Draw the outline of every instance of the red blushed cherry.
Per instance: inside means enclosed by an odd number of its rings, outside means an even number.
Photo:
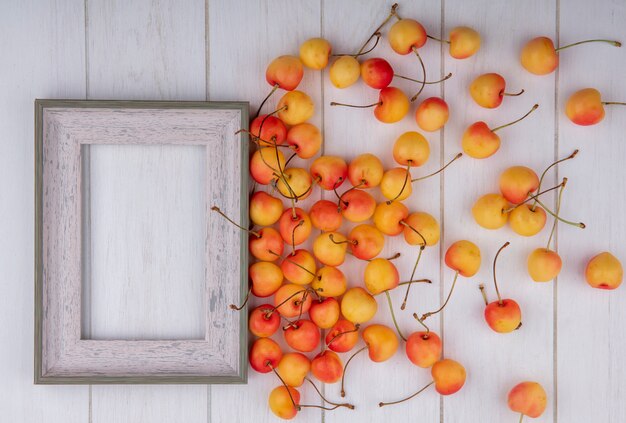
[[[332,190],[337,188],[348,178],[348,165],[342,158],[335,156],[320,156],[312,162],[310,169],[310,173],[313,180],[319,184],[322,189],[327,190]]]
[[[340,205],[342,216],[351,222],[357,223],[365,221],[372,217],[376,208],[376,201],[373,196],[365,191],[357,189],[352,189],[341,195]]]
[[[394,71],[390,64],[385,60],[381,58],[371,58],[364,61],[361,65],[361,76],[365,84],[375,89],[381,89],[389,86],[394,76]]]
[[[325,342],[330,350],[341,353],[351,351],[359,340],[358,326],[351,322],[345,319],[340,319],[326,335]]]
[[[251,122],[250,127],[250,134],[261,139],[260,144],[262,146],[273,146],[274,144],[279,145],[283,144],[287,136],[287,129],[284,123],[278,118],[274,116],[260,115]]]
[[[309,317],[320,329],[328,329],[337,323],[340,316],[340,304],[336,299],[332,297],[313,301],[309,310]]]
[[[270,227],[265,227],[249,236],[249,251],[254,257],[262,261],[267,261],[271,262],[277,260],[283,252],[284,248],[284,243],[278,231]]]
[[[284,337],[287,344],[296,351],[305,352],[311,352],[319,345],[320,337],[320,330],[311,320],[301,319],[288,325],[284,332]]]
[[[417,366],[423,368],[428,368],[440,360],[442,352],[442,343],[440,338],[436,333],[428,331],[413,332],[407,339],[406,344],[406,354],[410,361]]]
[[[325,350],[317,355],[311,362],[311,372],[317,379],[324,383],[328,383],[330,384],[338,382],[341,378],[343,374],[343,365],[338,355],[332,351]]]
[[[335,232],[340,228],[343,219],[340,211],[338,208],[336,203],[328,200],[319,200],[309,209],[309,215],[313,226],[324,232]]]
[[[311,221],[308,214],[303,210],[297,207],[293,208],[290,208],[284,211],[279,220],[279,231],[283,241],[289,245],[299,245],[306,241],[311,233],[312,227]]]
[[[273,310],[273,306],[268,304],[264,304],[257,307],[250,313],[249,320],[249,329],[252,334],[261,338],[272,336],[277,331],[280,326],[280,317],[279,313]]]
[[[283,355],[281,348],[275,341],[270,338],[259,338],[252,344],[249,355],[249,361],[253,369],[261,373],[269,373],[272,369],[277,367]]]

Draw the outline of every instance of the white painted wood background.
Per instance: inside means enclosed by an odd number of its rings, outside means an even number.
[[[465,126],[480,118],[497,125],[521,114],[537,101],[541,107],[528,121],[502,131],[503,149],[487,161],[460,160],[442,177],[419,183],[407,204],[411,209],[427,211],[442,220],[443,236],[439,247],[426,250],[418,275],[434,279],[435,285],[417,287],[408,309],[426,310],[438,306],[449,289],[452,274],[439,260],[449,243],[462,238],[474,239],[482,249],[486,264],[476,277],[461,281],[443,318],[432,317],[431,327],[444,335],[445,355],[460,360],[468,369],[468,382],[459,394],[442,399],[431,390],[407,404],[378,410],[378,400],[396,398],[426,383],[429,375],[407,363],[401,352],[388,363],[373,364],[364,356],[353,360],[348,379],[348,394],[358,410],[323,413],[309,408],[296,418],[303,422],[381,421],[500,422],[518,420],[506,407],[506,393],[518,380],[539,380],[549,392],[548,410],[537,422],[580,422],[621,423],[626,421],[626,287],[612,293],[589,289],[581,275],[588,256],[607,249],[626,261],[624,141],[626,110],[614,107],[598,127],[576,127],[563,116],[564,101],[571,92],[589,85],[598,88],[609,100],[626,101],[625,50],[597,44],[564,51],[556,74],[538,78],[523,71],[517,58],[523,41],[542,34],[564,44],[588,38],[614,38],[626,42],[626,4],[621,0],[587,2],[580,0],[514,0],[503,2],[484,0],[401,1],[400,15],[419,19],[434,36],[445,36],[454,25],[470,25],[483,35],[483,47],[476,57],[461,62],[453,59],[432,41],[422,50],[430,80],[453,71],[454,75],[444,86],[429,86],[423,96],[443,95],[451,108],[451,120],[442,134],[428,134],[432,160],[414,175],[434,170],[460,150],[459,139]],[[34,386],[32,382],[33,338],[33,98],[204,100],[250,100],[254,108],[269,90],[263,74],[267,63],[278,54],[296,53],[300,42],[312,36],[328,37],[337,52],[354,51],[386,15],[391,2],[361,1],[137,0],[0,0],[0,331],[0,422],[269,422],[277,420],[267,408],[267,394],[277,384],[273,376],[251,373],[248,386]],[[525,274],[526,253],[547,241],[548,229],[533,239],[522,239],[506,229],[493,233],[477,228],[468,211],[477,196],[497,190],[497,175],[506,167],[520,163],[540,170],[554,159],[568,154],[575,148],[582,150],[578,158],[561,166],[551,182],[566,175],[570,179],[562,212],[589,225],[585,231],[560,225],[557,245],[565,267],[557,282],[534,285]],[[367,150],[378,155],[387,167],[392,165],[391,146],[398,134],[416,127],[411,116],[392,126],[378,123],[369,111],[328,108],[330,100],[360,102],[376,98],[376,93],[359,85],[344,91],[334,89],[326,75],[308,71],[301,86],[317,102],[313,123],[322,126],[325,137],[324,153],[352,157]],[[499,270],[503,293],[519,301],[524,312],[523,329],[506,337],[492,333],[482,319],[482,302],[476,285],[490,281],[489,262],[499,245],[510,238],[512,245],[503,255]],[[470,79],[488,70],[503,74],[510,87],[527,89],[523,97],[507,98],[501,108],[489,112],[472,104],[466,90]],[[400,73],[420,75],[415,58],[395,56],[383,41],[374,54],[387,57]],[[400,272],[408,276],[415,252],[400,239],[388,242],[385,253],[401,251]],[[406,332],[416,328],[408,312],[401,313],[400,323]],[[358,276],[364,265],[350,261],[342,269]],[[376,321],[392,324],[383,301]],[[325,386],[326,393],[335,399],[339,387]],[[309,389],[304,390],[305,401],[315,401]],[[397,305],[402,300],[399,292],[392,295]],[[308,204],[322,195],[316,190]],[[396,83],[409,92],[411,84]],[[194,321],[184,323],[195,332]]]

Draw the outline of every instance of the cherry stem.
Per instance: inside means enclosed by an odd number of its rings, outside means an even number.
[[[259,115],[262,108],[267,101],[274,93],[279,87],[279,84],[275,84],[272,89],[268,94],[263,100],[260,105],[254,117],[255,120]],[[259,130],[259,134],[260,136],[260,132]]]
[[[426,336],[429,334],[430,330],[428,326],[418,317],[417,313],[413,313],[413,315],[414,319],[420,323],[426,330],[427,331]]]
[[[378,37],[380,37],[380,31],[387,23],[396,13],[396,9],[398,8],[398,3],[394,3],[391,7],[389,15],[386,18],[370,36],[362,46],[359,50],[355,56],[356,57],[365,53],[362,53],[365,49],[368,44],[371,40],[371,39],[379,34]]]
[[[389,205],[400,197],[405,189],[407,184],[410,179],[410,169],[412,161],[413,160],[407,160],[407,165],[405,177],[402,187],[398,194],[392,199],[387,201],[387,205]]]
[[[287,384],[274,367],[269,360],[268,360],[266,364],[267,368],[268,366],[278,378],[286,389],[288,393],[292,403],[297,410],[300,411],[300,405],[296,403]]]
[[[326,343],[325,348],[325,349],[329,347],[334,341],[345,334],[357,332],[360,328],[360,324],[357,323],[354,329],[349,330],[341,332],[332,337],[330,341]]]
[[[506,241],[500,248],[497,252],[494,258],[493,265],[493,279],[496,292],[498,299],[498,303],[500,306],[503,304],[497,283],[496,272],[496,266],[497,260],[499,255],[503,249],[510,245],[510,242]]]
[[[420,247],[418,255],[415,263],[409,280],[412,281],[421,258],[423,251],[425,248],[424,243],[424,245]],[[402,305],[401,305],[400,309],[403,310],[406,308],[406,305],[408,298],[410,290],[412,284],[408,284],[406,289],[405,294]]]
[[[430,35],[427,35],[427,37],[433,40],[443,43],[451,44],[452,43],[448,40],[446,40],[440,39]]]
[[[427,243],[424,236],[416,229],[405,222],[406,221],[401,220],[399,223],[404,226],[410,229],[417,234],[421,238],[423,243],[420,245],[421,249],[426,248],[424,247],[428,244]],[[419,262],[419,258],[418,256],[418,260]],[[417,264],[416,262],[416,264],[415,267]]]
[[[261,234],[258,232],[245,228],[232,220],[227,215],[223,213],[219,207],[215,206],[214,205],[211,209],[211,210],[216,212],[232,224],[242,230],[250,233],[258,238],[261,238]]]
[[[381,105],[382,103],[382,101],[381,101],[368,105],[352,105],[343,103],[333,102],[330,103],[330,106],[342,106],[356,108],[368,108]]]
[[[506,127],[513,125],[519,122],[524,119],[540,106],[536,104],[531,108],[532,109],[520,118],[516,120],[506,124],[502,125],[491,130],[491,132],[495,132]]]
[[[559,216],[552,211],[544,204],[538,199],[537,200],[538,204],[542,206],[546,212],[547,212],[555,218],[560,221],[566,224],[581,228],[582,229],[586,228],[586,225],[582,222],[575,222],[564,219]]]
[[[543,172],[540,178],[538,186],[537,191],[540,191],[544,177],[551,168],[565,161],[572,159],[578,154],[579,150],[577,148],[573,153],[566,157],[558,160],[549,165]],[[536,204],[536,200],[530,210],[534,211],[535,208],[537,203]]]
[[[331,56],[335,57],[342,56],[350,56],[354,58],[356,58],[360,56],[368,54],[376,48],[380,40],[382,34],[379,32],[373,34],[376,38],[376,40],[374,44],[371,48],[366,51],[360,52],[356,54],[332,54]],[[366,45],[371,41],[372,37],[367,41]]]
[[[534,199],[536,203],[538,197],[544,194],[557,189],[558,189],[565,184],[562,181],[561,183],[555,186],[545,190],[537,193],[538,194],[528,194],[529,197],[525,200],[523,202],[519,203],[514,206],[507,209],[503,209],[503,213],[508,213],[525,204]],[[564,177],[564,181],[568,180]],[[531,206],[531,211],[535,211],[533,210]]]
[[[556,215],[560,214],[560,212],[562,197],[563,192],[566,185],[562,184],[561,188],[558,195],[556,207]],[[558,221],[559,220],[555,219],[554,220],[548,241],[546,247],[547,250],[549,250],[551,242],[555,233]]]
[[[601,42],[608,43],[616,47],[620,47],[622,46],[621,42],[613,40],[601,39],[589,39],[591,40],[586,40],[559,47],[554,50],[557,51],[557,52],[564,49],[586,43]]]
[[[252,287],[250,287],[244,299],[243,303],[239,306],[232,304],[229,305],[229,308],[233,310],[239,311],[243,309],[247,303],[249,299],[251,291],[252,291]]]
[[[351,240],[347,239],[342,241],[337,241],[334,239],[334,235],[331,233],[330,235],[329,233],[329,238],[333,243],[338,245],[346,243],[354,245],[356,245],[359,243],[355,240]]]
[[[398,286],[410,285],[416,283],[425,283],[432,284],[432,281],[429,279],[423,278],[425,279],[421,279],[406,281],[398,283],[397,287]]]
[[[407,339],[405,337],[402,333],[397,322],[394,311],[392,302],[391,297],[388,290],[387,290],[383,292],[385,292],[387,299],[391,315],[395,328],[400,338],[406,342]]]
[[[524,415],[522,412],[520,415],[519,423],[522,423]]]
[[[236,135],[242,132],[249,134],[250,137],[252,142],[253,142],[259,146],[263,147],[267,146],[274,147],[288,148],[292,148],[292,146],[288,145],[278,145],[274,139],[268,140],[263,139],[259,136],[246,129],[240,129],[234,133]],[[261,142],[267,144],[262,146]]]
[[[288,159],[285,163],[284,166],[286,168],[290,162],[291,162],[293,158],[297,156],[297,153],[293,153]]]
[[[423,180],[436,175],[442,172],[450,165],[455,161],[464,155],[462,154],[464,153],[458,153],[454,158],[450,160],[447,164],[437,171],[425,176],[413,179],[410,181],[413,182]]]
[[[270,312],[266,314],[271,314],[294,297],[302,293],[307,292],[312,289],[311,288],[307,288],[298,291],[294,293],[288,297],[280,303],[272,308]],[[305,298],[303,294],[303,296],[300,302],[304,303]]]
[[[413,102],[417,99],[424,89],[425,88],[426,74],[425,66],[423,61],[416,47],[412,45],[412,49],[419,61],[422,71],[423,76],[423,80],[420,88],[416,94],[409,100]]]
[[[402,253],[398,252],[396,253],[392,256],[388,257],[387,260],[390,261],[394,260],[400,257]]]
[[[331,401],[324,397],[324,396],[320,391],[313,381],[312,381],[307,377],[305,377],[305,381],[306,379],[313,387],[322,400],[327,403],[338,407],[345,407],[351,409],[355,409],[354,405],[347,403],[336,403]]]
[[[626,102],[601,102],[601,104],[606,105],[619,105],[626,106]]]
[[[485,285],[481,283],[479,286],[479,289],[480,291],[486,306],[489,304],[488,301],[487,295],[485,291]]]
[[[446,306],[450,299],[456,284],[456,282],[458,278],[459,273],[458,270],[455,274],[451,289],[450,290],[448,295],[444,303],[440,308],[435,311],[426,313],[422,315],[421,319],[422,321],[429,317],[442,311]]]
[[[525,91],[523,88],[520,92],[516,93],[510,93],[502,92],[501,95],[506,96],[510,96],[514,97],[515,96],[519,96],[525,92]]]
[[[345,397],[345,391],[344,387],[345,377],[347,370],[348,366],[352,360],[355,356],[368,348],[368,346],[366,345],[355,352],[347,361],[344,367],[343,373],[341,381],[341,397]]]
[[[436,81],[426,81],[426,82],[412,78],[397,74],[394,74],[394,77],[400,78],[406,80],[418,83],[423,83],[428,85],[441,83],[447,80],[452,77],[452,73],[450,73],[443,78]]]
[[[297,225],[296,224],[292,230],[291,238],[292,244],[292,254],[295,254],[296,247],[295,238],[295,233],[298,228],[302,226],[305,222],[304,220],[300,220]]]
[[[431,382],[413,394],[403,399],[391,402],[381,402],[379,403],[379,407],[387,406],[389,405],[393,405],[407,401],[413,398],[418,395],[429,387],[435,382],[431,380]]]

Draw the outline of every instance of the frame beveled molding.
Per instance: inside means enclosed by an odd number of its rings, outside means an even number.
[[[234,229],[221,219],[209,219],[209,212],[215,191],[211,191],[211,178],[218,176],[219,169],[232,168],[231,174],[223,175],[235,182],[235,189],[218,191],[225,203],[221,207],[235,216],[237,212],[245,227],[248,221],[248,142],[245,132],[235,135],[236,130],[248,127],[248,102],[60,100],[39,100],[35,102],[35,329],[34,380],[36,384],[216,383],[245,383],[247,379],[247,312],[235,313],[228,309],[227,302],[238,302],[247,292],[247,232]],[[206,182],[205,293],[207,323],[204,340],[90,340],[81,338],[81,150],[83,144],[160,144],[201,145],[206,148],[207,160]],[[229,268],[221,271],[210,262],[208,245],[231,249]],[[238,271],[238,285],[231,288],[230,299],[223,291],[211,298],[212,290],[224,288],[214,278],[215,274],[232,276]],[[56,145],[48,139],[53,135],[58,136]],[[236,243],[240,254],[233,254],[232,247]],[[212,328],[219,332],[215,337],[208,334]]]

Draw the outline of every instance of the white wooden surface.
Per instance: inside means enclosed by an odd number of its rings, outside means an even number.
[[[562,52],[558,73],[542,78],[523,72],[517,59],[522,43],[531,36],[546,35],[567,43],[591,37],[607,37],[626,41],[626,3],[608,0],[594,3],[575,0],[493,2],[486,0],[401,1],[400,14],[420,20],[431,34],[444,36],[456,25],[471,25],[483,35],[483,48],[475,58],[456,62],[432,41],[423,49],[430,79],[453,71],[444,89],[432,85],[424,95],[444,95],[451,108],[451,120],[442,134],[427,134],[432,150],[430,163],[413,174],[434,170],[458,151],[463,128],[477,118],[497,125],[521,114],[537,101],[541,108],[526,121],[502,131],[503,147],[494,158],[479,162],[464,157],[441,178],[420,183],[408,204],[412,210],[424,210],[442,219],[442,243],[425,252],[420,275],[433,278],[435,285],[416,288],[409,307],[421,310],[437,306],[449,289],[452,273],[439,263],[439,256],[452,241],[463,238],[476,240],[487,264],[503,240],[512,240],[498,268],[504,294],[518,300],[522,308],[524,327],[510,336],[493,335],[484,325],[478,283],[486,281],[493,299],[488,265],[474,279],[460,280],[444,319],[431,318],[433,329],[443,333],[446,356],[460,360],[468,369],[468,383],[460,393],[442,400],[431,391],[405,405],[380,413],[375,405],[381,398],[393,398],[421,385],[429,377],[398,357],[387,363],[375,365],[362,356],[351,363],[347,396],[358,406],[354,412],[323,413],[309,409],[298,416],[298,421],[383,421],[468,422],[517,421],[506,405],[506,391],[521,378],[541,381],[550,397],[548,411],[536,422],[626,422],[626,368],[625,291],[603,292],[588,289],[581,275],[588,257],[599,250],[610,250],[626,261],[624,210],[626,206],[623,135],[626,110],[614,107],[600,125],[588,128],[576,127],[563,117],[564,100],[576,89],[594,85],[610,100],[625,101],[626,87],[621,77],[626,63],[626,51],[602,45],[588,45]],[[266,406],[267,393],[277,384],[271,376],[251,373],[249,386],[32,386],[33,316],[33,98],[69,98],[250,100],[254,108],[269,89],[263,78],[266,63],[278,54],[295,53],[301,40],[321,34],[342,51],[355,49],[385,15],[389,5],[376,1],[310,1],[142,0],[133,2],[94,0],[0,0],[0,287],[0,415],[2,422],[185,422],[276,421]],[[476,196],[497,190],[497,175],[509,165],[524,164],[539,170],[555,158],[569,154],[575,147],[582,150],[578,158],[560,167],[558,177],[569,176],[562,213],[588,223],[586,231],[560,225],[557,239],[565,267],[557,283],[533,284],[525,273],[525,254],[546,242],[547,229],[533,239],[520,239],[507,229],[489,234],[475,225],[468,210]],[[322,76],[308,72],[302,85],[318,106],[313,122],[323,127],[326,153],[352,157],[365,150],[379,155],[387,167],[393,164],[389,150],[396,136],[415,125],[410,117],[392,127],[377,123],[369,111],[331,109],[327,105],[332,99],[359,102],[376,95],[360,86],[339,92]],[[523,96],[505,99],[503,106],[492,112],[473,106],[465,88],[473,77],[487,70],[503,74],[510,87],[527,89]],[[383,41],[376,51],[404,73],[420,75],[414,58],[393,56]],[[385,253],[403,252],[399,265],[402,276],[409,273],[415,251],[394,239],[385,247]],[[405,311],[399,319],[406,333],[415,327]],[[383,302],[377,321],[391,324]],[[362,265],[351,261],[344,266],[347,271],[362,272]],[[337,386],[327,386],[326,394],[337,397]],[[304,399],[314,401],[310,390],[303,391]],[[310,202],[322,195],[316,190]]]

